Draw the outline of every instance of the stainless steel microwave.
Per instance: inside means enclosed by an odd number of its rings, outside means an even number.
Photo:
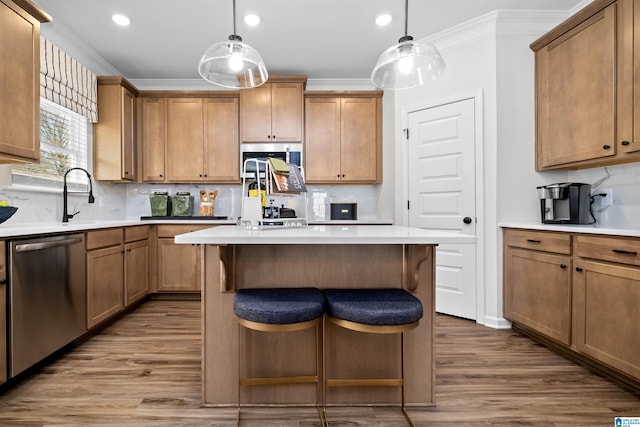
[[[252,159],[265,160],[270,157],[280,159],[287,163],[291,163],[302,167],[302,143],[255,143],[249,144],[241,143],[241,149],[240,163],[241,178],[255,178],[255,163],[248,162],[247,166],[247,170],[244,170],[245,164],[245,160]],[[264,178],[264,170],[260,169],[260,177]]]

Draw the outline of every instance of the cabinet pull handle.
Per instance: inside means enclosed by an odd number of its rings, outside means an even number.
[[[576,272],[581,272],[584,270],[580,267],[576,267]]]
[[[617,254],[630,255],[636,256],[638,254],[637,251],[631,251],[616,249],[612,249],[613,252]]]
[[[565,264],[560,264],[560,268],[562,269],[566,269],[567,267],[567,265]]]
[[[621,144],[621,145],[626,146],[630,145],[630,142],[625,140],[626,141],[622,141]]]
[[[603,149],[607,150],[611,148],[611,146],[607,144],[605,144],[604,146],[603,144]]]
[[[541,241],[540,240],[532,239],[527,239],[527,242],[532,243],[541,243]]]

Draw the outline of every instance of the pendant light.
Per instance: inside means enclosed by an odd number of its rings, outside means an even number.
[[[204,79],[212,83],[223,87],[235,89],[253,88],[262,85],[269,77],[263,59],[256,49],[244,43],[241,37],[236,34],[236,4],[233,0],[233,33],[226,41],[213,44],[206,50],[198,65],[198,72]]]
[[[427,81],[437,78],[445,68],[445,63],[435,46],[429,43],[415,42],[412,37],[407,35],[408,29],[408,0],[405,0],[405,35],[399,39],[398,44],[391,47],[381,54],[372,72],[371,80],[374,85],[381,89],[406,89],[422,85]]]

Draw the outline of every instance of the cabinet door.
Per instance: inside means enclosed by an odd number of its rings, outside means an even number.
[[[205,179],[209,181],[222,182],[238,182],[240,178],[239,173],[239,102],[237,98],[210,98],[205,100],[205,149],[204,153],[205,159]]]
[[[504,267],[504,314],[506,318],[531,328],[566,345],[570,345],[571,319],[571,261],[570,257],[512,248],[508,247],[505,252]]]
[[[167,181],[174,181],[192,182],[203,180],[204,150],[204,133],[203,100],[199,98],[170,98],[167,102]]]
[[[593,262],[578,261],[574,275],[574,339],[578,350],[640,380],[640,333],[638,333],[638,320],[640,316],[640,269]]]
[[[335,182],[340,180],[340,110],[341,106],[340,98],[306,98],[305,103],[305,128],[306,137],[304,145],[305,157],[305,180],[309,183],[320,183]]]
[[[640,31],[636,30],[640,27],[640,6],[634,6],[633,11],[633,22],[631,26],[634,29],[633,34],[633,54],[632,58],[633,62],[632,66],[627,66],[621,67],[621,71],[627,70],[632,67],[633,72],[632,77],[632,83],[628,86],[621,89],[626,92],[627,97],[634,93],[633,102],[633,136],[631,140],[627,139],[621,143],[621,151],[624,153],[640,153]],[[624,133],[620,139],[628,138]],[[623,95],[619,91],[619,96]],[[632,86],[632,90],[628,89]]]
[[[162,238],[158,240],[158,248],[157,252],[158,256],[157,264],[158,268],[158,291],[182,292],[187,291],[199,291],[201,287],[200,282],[200,262],[201,247],[198,245],[191,245],[175,244],[172,239]]]
[[[0,62],[0,119],[0,163],[13,162],[39,162],[40,156],[39,124],[40,94],[39,78],[40,66],[40,25],[38,21],[11,2],[0,2]]]
[[[242,142],[270,142],[272,133],[271,124],[271,107],[272,99],[271,84],[267,83],[259,87],[240,91],[240,125]]]
[[[616,154],[616,52],[619,48],[617,41],[617,6],[615,2],[536,52],[537,160],[537,170],[587,160],[606,158]]]
[[[378,163],[381,155],[379,143],[378,122],[378,98],[342,98],[341,103],[341,148],[340,152],[341,162],[341,180],[354,183],[377,182],[378,178]]]
[[[6,322],[7,316],[6,310],[7,306],[6,282],[5,251],[5,242],[0,240],[0,385],[7,381],[7,338],[6,334],[7,330],[7,326]]]
[[[165,147],[166,139],[165,116],[165,110],[166,100],[163,98],[142,98],[142,151],[143,155],[142,174],[142,180],[156,182],[165,180]]]
[[[137,180],[137,174],[136,165],[137,153],[135,119],[135,114],[136,110],[135,105],[136,99],[133,93],[122,87],[122,174],[122,178],[126,180]]]
[[[149,293],[149,243],[147,239],[139,241],[125,244],[124,263],[124,284],[125,296],[124,305],[128,306],[142,298]]]
[[[272,140],[280,142],[299,142],[303,141],[303,87],[301,83],[272,83],[272,113],[271,120]]]
[[[123,273],[123,250],[121,245],[89,251],[87,253],[87,327],[91,328],[119,312],[124,308]]]

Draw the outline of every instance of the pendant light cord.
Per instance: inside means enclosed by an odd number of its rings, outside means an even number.
[[[405,32],[404,36],[406,37],[408,34],[408,0],[405,0]],[[235,4],[235,0],[234,0],[234,4]]]
[[[233,34],[235,35],[237,34],[236,29],[236,2],[237,1],[233,0]]]

